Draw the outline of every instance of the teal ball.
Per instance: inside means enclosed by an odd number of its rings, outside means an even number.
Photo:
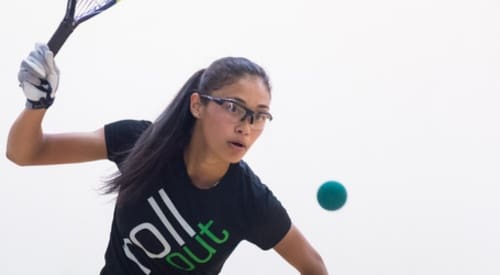
[[[317,192],[317,199],[320,206],[326,210],[332,211],[340,209],[346,203],[347,197],[347,192],[344,186],[340,183],[336,181],[327,181],[320,186]]]

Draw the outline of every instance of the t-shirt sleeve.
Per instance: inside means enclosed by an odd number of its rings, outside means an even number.
[[[139,120],[121,120],[108,124],[106,124],[104,128],[105,133],[105,137],[108,159],[114,162],[118,165],[124,160],[126,156],[129,151],[134,145],[137,140],[144,131],[151,125],[151,121]]]
[[[251,203],[251,220],[249,229],[246,236],[246,240],[256,245],[262,249],[267,250],[272,248],[289,232],[291,225],[291,220],[286,210],[281,203],[267,186],[261,183],[256,175],[251,176],[253,186],[256,190],[254,202]]]

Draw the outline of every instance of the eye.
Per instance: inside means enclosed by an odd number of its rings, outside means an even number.
[[[243,116],[246,112],[244,108],[240,106],[236,103],[229,101],[225,101],[223,107],[229,112],[239,116]]]
[[[224,108],[228,111],[234,113],[238,112],[238,106],[234,103],[229,101],[225,101],[223,104]]]
[[[270,120],[270,118],[269,114],[265,113],[256,113],[254,119],[256,120],[254,121],[261,122],[267,122],[265,121]]]

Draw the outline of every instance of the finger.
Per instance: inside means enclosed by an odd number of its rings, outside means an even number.
[[[28,82],[22,82],[21,85],[23,87],[24,91],[25,94],[28,99],[37,102],[35,101],[39,101],[41,98],[45,98],[47,94]]]
[[[46,59],[45,53],[49,51],[50,51],[46,45],[41,43],[36,43],[35,46],[35,50],[31,51],[27,58],[24,59],[25,63],[31,68],[38,74],[40,78],[46,78],[47,76],[48,70],[49,68],[47,63],[46,65]]]
[[[23,60],[21,64],[21,70],[32,71],[33,74],[38,76],[40,78],[45,78],[46,76],[46,72],[44,66],[39,62],[38,61],[31,58],[27,58]]]
[[[28,82],[36,86],[38,86],[42,83],[38,74],[34,74],[32,70],[22,69],[18,72],[18,80],[20,83],[24,82]]]
[[[35,49],[43,53],[49,51],[50,51],[50,50],[47,45],[48,44],[41,43],[37,42],[39,43],[35,43]]]
[[[48,68],[47,74],[52,74],[57,73],[57,69],[58,70],[55,63],[54,56],[53,52],[49,50],[48,51],[48,47],[44,54],[45,62]]]
[[[40,48],[35,48],[35,50],[31,51],[27,58],[25,58],[21,64],[21,69],[32,70],[37,74],[38,74],[40,78],[45,78],[46,76],[46,69],[43,63],[45,63],[44,56],[43,52],[40,51]]]
[[[36,57],[40,57],[40,61],[45,68],[46,69],[46,73],[49,74],[55,70],[56,69],[54,61],[54,56],[53,54],[46,44],[40,43],[36,43],[35,48],[36,52],[38,53]]]

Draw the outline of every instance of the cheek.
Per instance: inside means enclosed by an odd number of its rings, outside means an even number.
[[[259,138],[262,133],[262,131],[252,131],[251,134],[251,142],[252,144]]]
[[[210,143],[217,142],[225,139],[230,133],[231,129],[231,125],[224,120],[224,117],[219,116],[216,114],[211,114],[207,116],[203,120],[205,136]]]

